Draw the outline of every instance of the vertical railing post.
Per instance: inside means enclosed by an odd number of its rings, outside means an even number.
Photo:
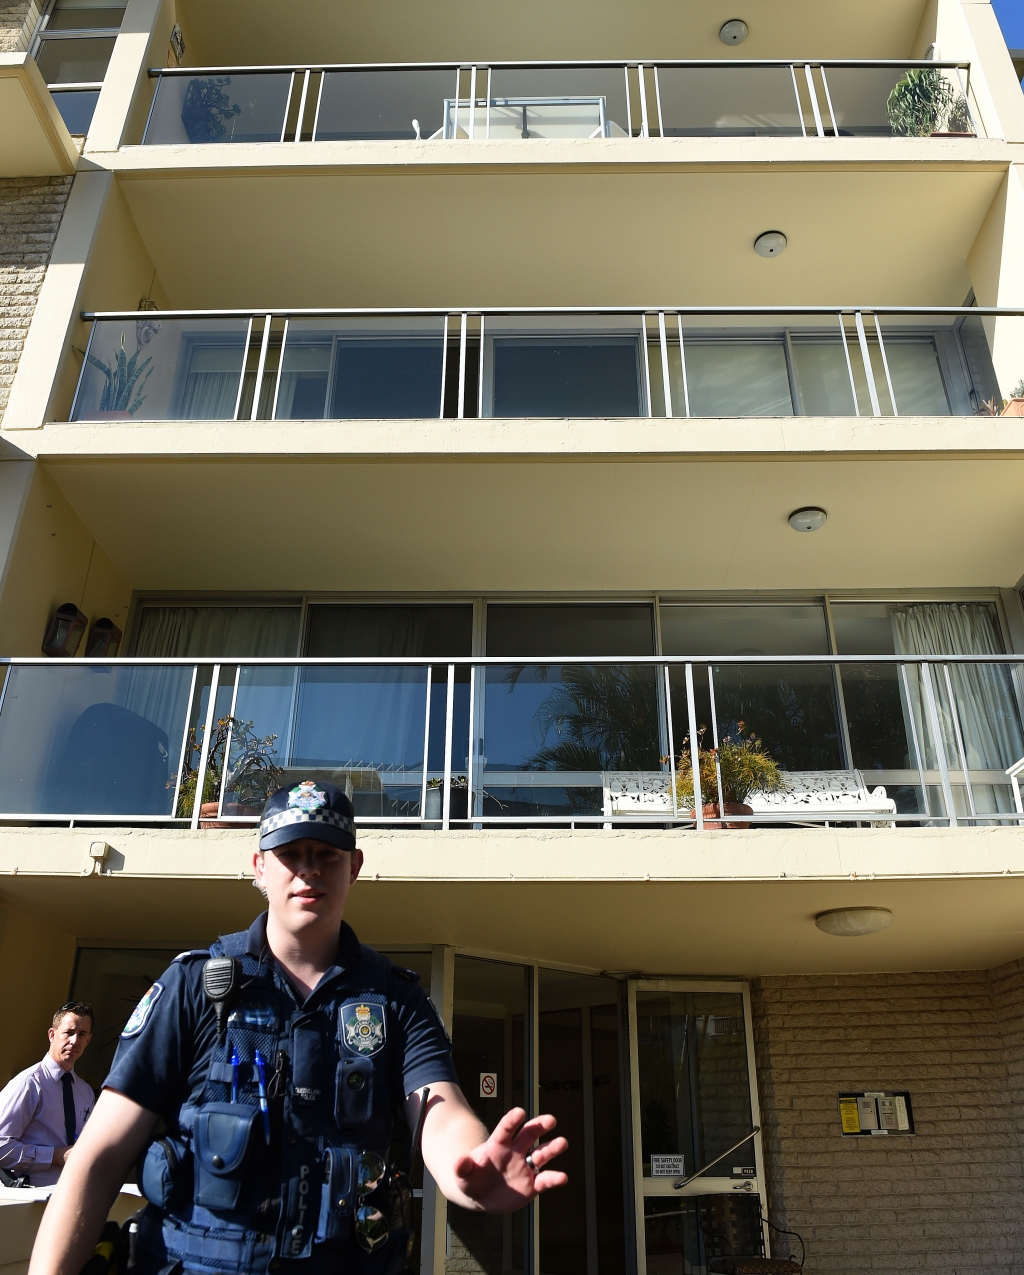
[[[420,820],[425,818],[426,799],[428,788],[428,770],[430,731],[432,679],[432,666],[428,664],[426,674],[425,701],[425,715],[421,793]]]
[[[307,68],[303,74],[303,82],[300,96],[294,141],[295,144],[300,143],[302,138],[302,128],[304,119],[308,90],[310,72]]]
[[[872,313],[878,344],[879,351],[885,375],[892,413],[894,417],[899,415],[898,406],[888,363],[880,321],[877,313]]]
[[[703,797],[701,786],[698,741],[696,720],[693,673],[693,666],[688,661],[685,666],[685,673],[688,708],[688,721],[695,810],[696,830],[704,832]]]
[[[465,385],[467,342],[467,330],[468,316],[466,312],[462,312],[461,317],[458,395],[458,406],[457,415],[459,419],[464,419],[465,401]]]
[[[845,356],[853,401],[854,412],[857,417],[861,416],[856,384],[849,350],[844,321],[844,315],[841,310],[838,315],[839,328]]]
[[[719,751],[720,746],[717,728],[717,710],[713,677],[713,666],[708,664],[708,677],[710,704],[713,746],[715,751],[715,760],[716,782],[720,816],[724,815],[724,797],[721,773],[721,765]]]
[[[474,139],[475,133],[476,96],[477,68],[475,64],[471,67],[470,78],[470,101],[468,135],[469,139]]]
[[[964,779],[970,817],[975,818],[977,815],[969,773],[968,761],[962,731],[958,706],[951,678],[949,665],[944,663],[943,668],[944,679],[949,700],[951,721],[953,727],[955,741]]]
[[[185,766],[186,752],[188,744],[189,726],[191,718],[197,678],[198,666],[194,666],[193,669],[179,754],[179,759],[171,810],[172,817],[177,817],[178,805],[183,771]],[[0,697],[0,708],[2,708],[2,697]],[[6,693],[6,681],[3,688]]]
[[[641,62],[638,66],[639,97],[641,112],[641,136],[648,139],[650,135],[647,101],[646,96],[645,68]]]
[[[795,68],[795,64],[790,64],[791,75],[797,114],[801,129],[801,133],[804,138],[807,136],[803,105],[800,98],[799,88]]]
[[[684,328],[681,314],[676,314],[680,354],[681,376],[684,404],[684,414],[688,419],[690,416],[690,410],[684,341]]]
[[[948,827],[956,827],[957,823],[952,791],[944,745],[929,664],[923,661],[920,667],[926,714],[933,737],[936,760],[938,764]]]
[[[676,759],[674,749],[674,736],[671,687],[670,666],[666,664],[664,668],[664,685],[669,756],[673,820],[678,820],[678,803]]]
[[[659,335],[661,353],[664,400],[666,418],[670,418],[674,415],[672,402],[670,372],[669,368],[666,324],[664,311],[658,311]]]
[[[191,830],[198,830],[203,792],[210,748],[210,742],[215,722],[216,699],[218,694],[221,664],[214,664],[209,692],[204,734],[197,770],[196,788],[191,821]]]
[[[813,77],[810,64],[804,62],[804,70],[807,89],[814,118],[817,135],[820,138],[824,136],[824,132],[822,120],[813,81]]]
[[[858,309],[855,313],[855,320],[857,333],[872,412],[873,417],[882,416],[874,378],[874,373],[864,325],[862,312]]]
[[[931,797],[925,777],[925,761],[922,743],[918,736],[917,726],[910,691],[906,664],[901,663],[898,668],[906,722],[909,724],[913,756],[918,770],[925,815],[931,816]]]
[[[442,806],[442,829],[448,831],[450,826],[450,800],[452,768],[453,724],[455,680],[455,664],[449,664],[448,668],[444,757],[444,772]]]
[[[252,407],[249,418],[254,421],[259,419],[258,413],[269,343],[272,320],[272,315],[266,314],[264,320],[264,329],[256,372]]]

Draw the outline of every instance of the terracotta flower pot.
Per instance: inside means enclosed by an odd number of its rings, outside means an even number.
[[[1001,413],[1003,416],[1016,417],[1024,417],[1024,398],[1015,397],[1008,400]]]
[[[751,827],[749,822],[722,822],[718,802],[705,804],[703,808],[704,828],[709,829],[733,828],[744,829]],[[730,802],[724,802],[724,814],[729,815],[748,816],[754,813],[752,808],[745,804]],[[691,818],[696,818],[696,809],[691,809],[689,813]]]
[[[213,801],[202,803],[200,809],[200,829],[213,829],[236,828],[241,825],[231,822],[217,820],[219,802]],[[236,803],[225,803],[223,816],[259,816],[260,810]]]

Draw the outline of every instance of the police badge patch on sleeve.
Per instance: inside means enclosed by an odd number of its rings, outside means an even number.
[[[163,984],[158,981],[151,986],[136,1006],[121,1033],[121,1038],[130,1038],[138,1035],[143,1029],[154,1006],[158,1000],[164,989]]]
[[[340,1010],[342,1033],[345,1046],[351,1051],[362,1056],[370,1057],[378,1053],[384,1046],[386,1038],[385,1010],[383,1005],[366,1001],[345,1003]]]

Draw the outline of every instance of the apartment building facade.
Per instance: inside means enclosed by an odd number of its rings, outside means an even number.
[[[73,995],[97,1004],[98,1034],[80,1069],[98,1087],[130,1009],[175,952],[247,924],[261,904],[251,885],[254,817],[268,789],[312,778],[351,786],[368,865],[349,906],[359,936],[418,971],[450,1029],[466,1095],[489,1124],[511,1103],[554,1111],[570,1140],[570,1187],[511,1220],[469,1217],[417,1182],[422,1275],[702,1275],[743,1254],[805,1255],[807,1272],[1022,1270],[1024,857],[1016,763],[1024,757],[1021,481],[1024,470],[1024,102],[990,4],[966,0],[763,4],[438,5],[129,0],[125,8],[59,1],[3,12],[0,101],[8,106],[0,179],[0,560],[0,982],[12,1025],[0,1047],[3,1080],[38,1054],[50,1007]]]

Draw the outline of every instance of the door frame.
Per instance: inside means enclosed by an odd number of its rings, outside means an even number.
[[[644,1201],[647,1196],[677,1198],[716,1194],[728,1194],[737,1189],[758,1196],[762,1217],[768,1216],[761,1131],[753,1137],[756,1178],[738,1183],[732,1178],[702,1177],[677,1195],[671,1178],[659,1179],[657,1189],[653,1188],[654,1179],[644,1179],[642,1171],[642,1142],[639,1085],[637,1010],[637,991],[684,992],[724,992],[742,995],[743,1016],[752,1122],[756,1126],[761,1125],[752,1024],[749,985],[745,981],[674,978],[629,979],[627,988],[630,1073],[630,1098],[632,1110],[632,1156],[636,1229],[636,1275],[647,1275],[644,1212]],[[770,1253],[769,1227],[762,1224],[766,1255]]]

